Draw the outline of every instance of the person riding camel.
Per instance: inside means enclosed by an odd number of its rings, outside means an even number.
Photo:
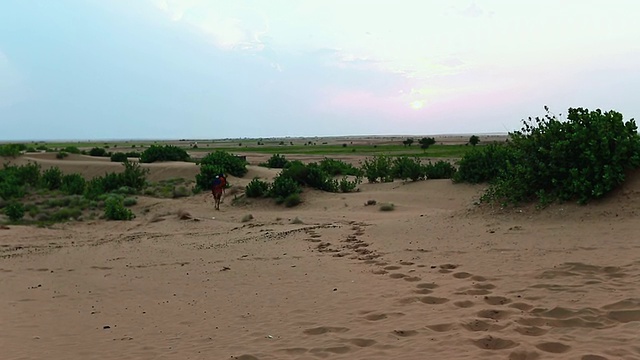
[[[220,203],[223,192],[225,192],[226,183],[226,179],[223,173],[215,176],[212,187],[212,192],[214,200],[214,207],[216,210],[220,210]]]

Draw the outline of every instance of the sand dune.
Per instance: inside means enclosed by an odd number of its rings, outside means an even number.
[[[220,212],[214,212],[207,194],[178,200],[140,198],[134,221],[71,223],[44,229],[15,226],[0,231],[0,320],[0,347],[5,359],[403,359],[640,359],[640,245],[636,215],[640,201],[640,178],[636,175],[611,198],[583,207],[571,204],[555,205],[541,212],[532,206],[514,210],[478,208],[474,204],[483,186],[455,185],[445,179],[414,183],[363,184],[360,192],[345,195],[306,191],[301,206],[289,210],[262,199],[237,207],[225,201]],[[158,176],[191,171],[186,165],[158,166]],[[385,212],[364,204],[368,199],[396,204],[395,211]],[[252,167],[242,183],[254,176],[269,178],[278,172]],[[181,221],[175,213],[187,210],[193,219]],[[242,223],[241,218],[250,212],[255,219]],[[71,167],[82,160],[63,161]],[[291,224],[297,216],[303,223]]]

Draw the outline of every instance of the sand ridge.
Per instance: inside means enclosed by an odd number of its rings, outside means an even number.
[[[316,191],[305,192],[303,205],[288,210],[263,199],[244,206],[231,206],[229,197],[215,213],[207,193],[177,200],[141,198],[134,209],[138,217],[130,222],[94,222],[59,224],[49,229],[14,226],[0,230],[0,320],[0,344],[5,358],[94,359],[480,359],[640,359],[637,333],[640,328],[640,243],[637,238],[638,183],[633,179],[615,198],[584,207],[571,204],[555,205],[542,212],[530,206],[518,209],[477,208],[474,204],[483,188],[438,180],[413,183],[363,184],[358,194],[328,194]],[[395,210],[387,213],[363,204],[369,199],[396,204]],[[257,174],[272,176],[270,169],[250,169]],[[240,220],[249,212],[255,218],[247,223]],[[182,211],[191,214],[183,221],[176,215]]]

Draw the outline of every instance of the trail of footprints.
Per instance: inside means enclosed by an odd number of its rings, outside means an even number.
[[[397,264],[390,264],[380,259],[381,254],[370,248],[370,244],[358,238],[364,234],[364,224],[351,223],[353,234],[349,235],[338,244],[323,241],[314,230],[309,230],[307,240],[313,244],[316,251],[334,256],[357,260],[374,267],[371,273],[405,281],[411,288],[411,295],[399,299],[399,306],[427,305],[431,307],[452,306],[466,313],[481,304],[481,309],[472,313],[472,317],[465,317],[458,323],[431,324],[418,329],[394,329],[388,332],[398,338],[408,338],[421,334],[445,333],[453,331],[467,331],[470,335],[470,343],[483,350],[492,351],[507,350],[509,360],[530,360],[542,358],[545,354],[562,354],[571,351],[571,345],[558,341],[532,341],[536,350],[522,350],[518,341],[492,335],[512,331],[533,338],[541,338],[555,328],[579,328],[602,329],[640,320],[640,299],[631,298],[597,308],[572,309],[561,307],[549,309],[536,306],[523,301],[522,295],[516,295],[512,298],[492,294],[497,287],[484,277],[457,270],[459,265],[451,264],[433,265],[429,268],[441,274],[448,274],[464,283],[452,294],[455,301],[447,297],[435,296],[440,286],[433,282],[423,282],[419,276],[411,276],[399,271],[411,266],[409,273],[415,272],[415,268],[423,268],[427,266],[408,261],[401,261]],[[583,276],[585,280],[581,287],[598,284],[606,280],[623,279],[628,276],[620,267],[600,267],[576,263],[568,263],[561,267],[541,273],[538,278],[544,281],[568,276]],[[317,348],[296,348],[282,349],[283,353],[297,356],[308,353],[318,357],[327,357],[337,354],[344,354],[363,348],[374,346],[388,349],[391,345],[378,344],[374,339],[352,338],[343,338],[340,346]],[[362,311],[357,314],[361,320],[379,324],[386,320],[405,316],[404,312],[383,313],[372,311]],[[321,326],[303,330],[304,336],[322,336],[328,334],[348,335],[350,328]],[[572,291],[570,286],[543,282],[530,287],[536,289],[546,289],[550,291]],[[581,360],[607,360],[607,356],[595,354],[582,355]],[[535,296],[524,300],[536,300]]]

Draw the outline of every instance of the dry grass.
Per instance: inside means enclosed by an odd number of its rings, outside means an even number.
[[[241,220],[242,223],[248,222],[254,219],[253,215],[251,214],[247,214],[243,216]]]
[[[392,203],[385,203],[380,205],[380,211],[393,211],[395,208],[394,204]]]
[[[190,213],[182,209],[178,211],[177,214],[178,219],[183,220],[188,220],[193,219],[193,217]]]
[[[304,224],[304,222],[300,219],[297,217],[295,217],[292,221],[291,219],[291,224]]]
[[[376,205],[377,203],[377,201],[372,199],[368,200],[367,199],[367,203],[366,201],[365,206]]]

